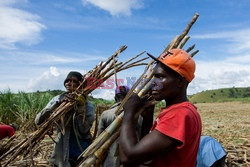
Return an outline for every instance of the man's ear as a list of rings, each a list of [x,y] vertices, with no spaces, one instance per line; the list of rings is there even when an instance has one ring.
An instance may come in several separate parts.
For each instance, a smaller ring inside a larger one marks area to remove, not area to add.
[[[180,76],[179,78],[178,76],[178,86],[181,87],[186,87],[188,83],[186,79],[184,77]]]
[[[116,94],[114,98],[116,102],[118,101],[117,96],[116,98]]]

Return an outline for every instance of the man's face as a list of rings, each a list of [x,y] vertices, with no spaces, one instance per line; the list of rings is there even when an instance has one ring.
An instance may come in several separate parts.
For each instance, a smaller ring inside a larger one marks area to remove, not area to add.
[[[127,95],[124,93],[119,93],[115,95],[115,101],[118,102],[122,101],[125,97]]]
[[[120,92],[114,95],[116,96],[114,97],[116,102],[118,102],[122,101],[125,97],[127,93],[126,88],[124,86],[120,86],[119,89]]]
[[[71,92],[75,91],[77,87],[78,87],[80,83],[79,81],[76,77],[72,77],[68,79],[65,83],[65,87],[67,91],[67,92]]]
[[[153,72],[155,80],[153,83],[152,88],[152,95],[154,99],[158,101],[163,100],[174,98],[178,93],[178,83],[179,85],[178,78],[181,77],[170,69],[166,67],[162,64],[158,63],[155,67]]]

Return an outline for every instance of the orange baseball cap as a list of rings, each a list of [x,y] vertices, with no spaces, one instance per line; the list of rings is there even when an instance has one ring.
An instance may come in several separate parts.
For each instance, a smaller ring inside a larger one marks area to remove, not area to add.
[[[190,82],[193,80],[195,71],[195,63],[191,56],[185,51],[181,49],[172,49],[166,52],[165,52],[158,57],[158,59],[150,54],[148,53],[147,52],[148,56],[149,56],[156,61],[161,63],[165,65],[178,73],[182,76],[185,77],[188,82]]]

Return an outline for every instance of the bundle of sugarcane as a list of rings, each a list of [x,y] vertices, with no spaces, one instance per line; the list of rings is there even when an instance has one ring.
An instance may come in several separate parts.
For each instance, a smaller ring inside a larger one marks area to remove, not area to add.
[[[122,110],[123,106],[131,95],[135,93],[140,97],[141,97],[148,93],[152,84],[152,82],[154,82],[152,66],[153,66],[154,60],[153,60],[148,63],[143,73],[130,90],[119,106],[116,112],[117,116],[115,120],[97,137],[94,141],[79,157],[81,160],[80,164],[77,166],[84,167],[99,166],[101,161],[105,158],[105,154],[107,150],[107,149],[104,152],[103,147],[105,148],[109,148],[114,141],[119,137],[119,133],[116,132],[120,129],[120,128],[124,112]],[[198,18],[199,15],[196,12],[195,14],[187,26],[184,30],[180,35],[175,37],[164,50],[162,53],[164,53],[171,49],[178,48],[183,48],[186,43],[190,37],[188,36],[187,35],[191,28]],[[194,49],[195,45],[193,45],[186,50],[192,57],[199,52],[197,50],[191,53],[189,52]],[[154,103],[156,102],[151,102]],[[101,152],[102,154],[99,153]]]
[[[76,103],[76,99],[80,97],[84,94],[86,96],[87,95],[97,88],[102,85],[102,83],[113,75],[123,70],[133,67],[143,65],[147,65],[143,61],[147,59],[147,57],[139,60],[135,59],[140,56],[145,52],[143,52],[123,63],[118,61],[118,55],[125,50],[128,46],[123,46],[112,55],[106,61],[102,62],[98,65],[92,70],[85,74],[83,80],[78,87],[72,94],[74,97],[73,101],[67,102],[62,102],[59,107],[55,109],[47,120],[39,126],[37,130],[30,134],[27,138],[23,140],[18,144],[0,157],[0,161],[1,161],[10,154],[10,156],[7,161],[3,166],[6,166],[19,155],[23,154],[25,156],[30,152],[32,148],[44,138],[46,134],[50,132],[52,128],[55,124],[60,127],[63,134],[65,124],[63,119],[66,114],[73,108]]]

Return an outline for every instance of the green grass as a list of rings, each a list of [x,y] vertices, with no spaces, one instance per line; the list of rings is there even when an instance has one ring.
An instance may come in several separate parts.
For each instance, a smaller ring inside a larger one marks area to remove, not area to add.
[[[9,90],[5,90],[7,91],[0,92],[0,122],[2,122],[8,124],[14,122],[21,124],[31,119],[33,119],[37,112],[39,112],[42,108],[46,106],[50,99],[60,92],[56,91],[37,92],[31,93],[25,93],[23,92],[13,93]]]
[[[107,100],[100,98],[98,98],[96,99],[90,96],[88,99],[90,102],[94,104],[94,106],[101,105],[109,105],[109,106],[115,103],[115,100]]]
[[[45,107],[48,102],[55,96],[64,92],[60,90],[47,91],[43,92],[23,93],[25,92],[12,93],[11,90],[7,90],[0,93],[0,122],[8,124],[14,122],[22,124],[29,120],[34,119],[35,115]],[[213,90],[209,90],[198,93],[191,96],[188,96],[190,101],[194,103],[205,103],[226,102],[231,102],[235,101],[246,102],[246,103],[250,102],[250,87],[242,88],[236,88],[228,88]],[[90,96],[89,99],[94,105],[97,110],[101,110],[106,109],[116,102],[114,100],[96,99]],[[156,105],[155,110],[157,112],[164,106],[164,102],[161,102]]]
[[[221,102],[231,102],[235,101],[248,102],[250,101],[250,87],[242,88],[238,88],[232,87],[234,88],[226,88],[213,90],[209,90],[198,93],[194,95],[189,96],[190,101],[194,103],[202,103]]]

